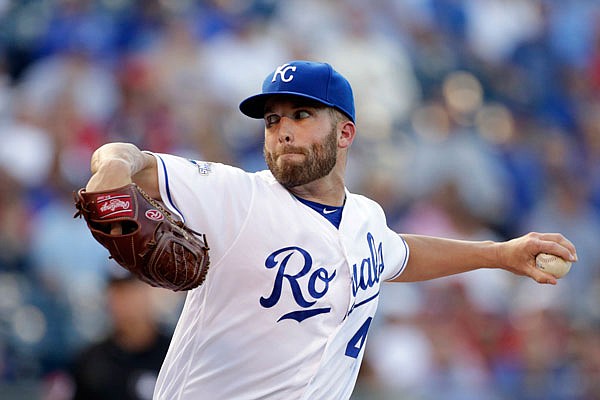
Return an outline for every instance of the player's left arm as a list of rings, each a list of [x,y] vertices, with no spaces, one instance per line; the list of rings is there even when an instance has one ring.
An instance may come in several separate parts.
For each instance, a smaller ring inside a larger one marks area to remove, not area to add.
[[[482,268],[501,268],[516,274],[530,277],[539,283],[557,284],[555,277],[536,268],[535,258],[538,253],[550,253],[569,261],[577,261],[575,246],[566,238],[562,235],[557,233],[532,233],[504,242],[482,241],[465,241],[418,235],[402,234],[410,250],[410,256],[405,270],[394,282],[411,282],[428,280],[460,273]]]

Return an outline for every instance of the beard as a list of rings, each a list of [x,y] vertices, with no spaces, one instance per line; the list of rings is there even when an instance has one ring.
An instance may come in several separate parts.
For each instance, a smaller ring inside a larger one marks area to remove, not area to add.
[[[266,145],[263,150],[265,160],[271,172],[279,183],[286,188],[291,188],[309,183],[325,176],[331,172],[335,165],[337,160],[337,137],[336,130],[334,127],[332,130],[322,142],[313,144],[308,148],[297,147],[291,145],[285,146],[280,152],[276,153],[267,152]],[[290,153],[304,154],[304,161],[298,162],[285,162],[280,165],[276,162],[280,155]]]

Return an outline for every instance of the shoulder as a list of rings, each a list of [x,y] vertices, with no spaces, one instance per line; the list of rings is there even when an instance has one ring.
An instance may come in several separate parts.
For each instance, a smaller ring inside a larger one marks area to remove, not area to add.
[[[171,154],[159,153],[149,153],[156,157],[159,171],[159,175],[168,176],[180,176],[189,179],[200,179],[202,182],[220,180],[249,180],[254,174],[246,171],[236,166],[226,164],[217,162],[193,159]]]
[[[378,215],[384,216],[384,211],[380,204],[373,200],[363,195],[359,194],[352,193],[347,190],[346,189],[347,203],[351,202],[357,207],[362,210],[366,212],[380,214]]]
[[[273,186],[279,186],[283,188],[275,178],[272,174],[270,170],[262,170],[252,174],[256,180],[266,185]]]
[[[194,163],[202,176],[214,175],[214,179],[226,179],[235,185],[239,184],[243,186],[246,184],[258,188],[262,188],[268,190],[285,190],[274,177],[269,170],[263,170],[256,172],[249,172],[235,166],[214,162],[203,162],[190,160],[190,162]]]

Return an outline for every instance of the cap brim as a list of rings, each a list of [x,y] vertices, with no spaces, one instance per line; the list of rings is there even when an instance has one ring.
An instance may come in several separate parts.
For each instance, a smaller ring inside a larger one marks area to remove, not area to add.
[[[295,92],[287,91],[278,91],[276,92],[270,92],[258,94],[250,97],[242,101],[239,106],[240,111],[244,114],[252,118],[261,119],[264,117],[265,105],[269,98],[275,95],[287,95],[310,99],[329,107],[335,107],[333,104],[326,102],[319,98]]]

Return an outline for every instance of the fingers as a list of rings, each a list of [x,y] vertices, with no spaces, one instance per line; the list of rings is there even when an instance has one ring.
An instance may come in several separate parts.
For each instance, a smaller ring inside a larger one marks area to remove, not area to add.
[[[577,254],[576,249],[573,243],[561,234],[557,233],[543,233],[531,232],[512,241],[507,242],[509,251],[503,253],[508,256],[505,260],[506,269],[516,274],[528,276],[541,284],[546,284],[557,285],[557,278],[550,274],[536,267],[536,262],[535,257],[540,253],[548,253],[562,258],[565,260],[573,262],[577,261]]]
[[[538,249],[537,253],[549,253],[560,257],[567,261],[576,262],[577,260],[577,252],[573,243],[561,234],[557,233],[545,233],[541,234],[534,234],[539,240]]]
[[[535,266],[535,256],[540,253],[549,253],[560,257],[568,261],[577,262],[577,253],[575,245],[560,233],[539,233],[533,232],[527,235],[532,239],[531,244],[531,253],[533,257],[528,268],[527,267],[525,273],[537,282],[541,284],[546,284],[557,285],[557,278],[541,270]]]
[[[549,274],[544,272],[536,267],[532,267],[529,271],[528,275],[537,282],[541,284],[545,284],[556,285],[557,283],[557,279],[553,276]]]
[[[121,235],[123,231],[122,226],[120,223],[112,223],[111,225],[111,229],[110,234],[113,235]]]

